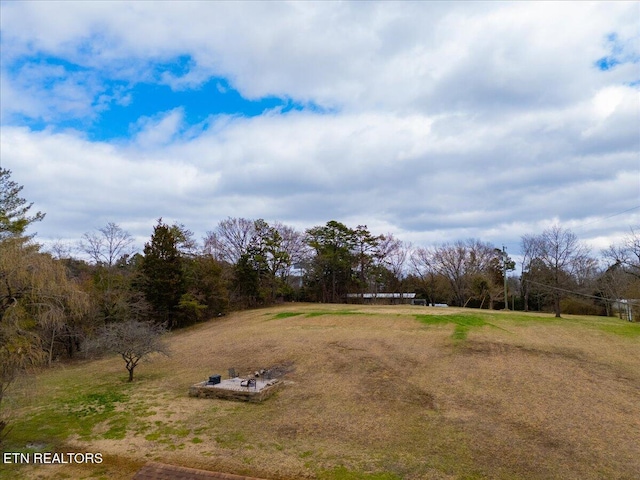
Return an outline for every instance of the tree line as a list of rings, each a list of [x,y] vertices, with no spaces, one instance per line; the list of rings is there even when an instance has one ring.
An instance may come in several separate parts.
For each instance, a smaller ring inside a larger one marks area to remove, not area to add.
[[[133,237],[115,222],[84,234],[73,250],[62,244],[54,244],[47,252],[25,231],[30,224],[43,220],[44,213],[30,214],[32,205],[20,196],[22,187],[11,180],[10,170],[0,169],[0,376],[0,403],[5,389],[20,369],[40,363],[51,363],[57,358],[72,358],[90,345],[90,339],[113,337],[113,326],[133,322],[169,329],[180,328],[224,314],[230,310],[263,306],[285,301],[338,302],[363,300],[365,293],[412,292],[429,302],[480,308],[510,308],[568,313],[612,314],[615,300],[640,298],[640,235],[632,229],[625,240],[602,253],[604,267],[571,231],[556,225],[539,234],[524,235],[521,240],[522,269],[516,273],[515,264],[502,249],[476,238],[426,247],[415,247],[389,234],[374,234],[364,224],[351,227],[335,220],[301,231],[279,222],[269,223],[262,219],[228,218],[220,221],[199,243],[185,225],[158,220],[142,251],[135,251]]]

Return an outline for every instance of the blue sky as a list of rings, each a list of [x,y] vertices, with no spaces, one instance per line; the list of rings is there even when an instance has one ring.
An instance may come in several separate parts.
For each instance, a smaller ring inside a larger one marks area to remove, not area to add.
[[[640,5],[636,2],[395,2],[274,2],[259,4],[236,2],[0,2],[0,108],[1,116],[0,161],[25,188],[24,192],[47,217],[37,228],[41,241],[75,242],[86,232],[115,221],[144,242],[158,217],[183,223],[201,237],[227,216],[283,221],[301,230],[335,219],[353,226],[366,223],[374,233],[390,233],[417,246],[477,237],[517,252],[520,237],[561,222],[596,250],[618,240],[640,224]]]
[[[180,109],[184,112],[184,129],[204,123],[213,115],[235,115],[251,117],[274,111],[284,114],[292,110],[309,109],[319,113],[319,108],[311,103],[306,105],[289,98],[270,95],[258,98],[247,99],[223,77],[208,78],[199,83],[178,88],[173,87],[166,82],[166,78],[179,79],[187,75],[195,62],[187,55],[150,66],[152,73],[149,78],[139,82],[118,78],[111,78],[89,67],[72,63],[62,58],[39,54],[34,56],[22,56],[10,63],[6,74],[16,81],[30,72],[39,70],[46,73],[37,79],[37,87],[43,92],[54,95],[55,89],[70,81],[76,81],[78,85],[91,89],[92,82],[98,84],[91,106],[84,114],[60,111],[51,118],[17,113],[10,118],[11,123],[26,126],[35,131],[51,127],[58,131],[72,129],[80,131],[92,141],[110,141],[125,140],[138,132],[140,119],[152,118],[160,113]]]

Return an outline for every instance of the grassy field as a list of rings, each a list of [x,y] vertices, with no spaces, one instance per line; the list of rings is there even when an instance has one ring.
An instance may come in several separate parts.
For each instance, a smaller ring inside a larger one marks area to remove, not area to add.
[[[441,308],[290,304],[278,307],[237,313],[169,335],[172,355],[141,364],[131,385],[121,358],[59,365],[23,379],[12,388],[6,401],[13,428],[4,446],[5,452],[100,452],[104,459],[100,465],[30,465],[0,464],[1,478],[82,478],[127,479],[148,460],[273,479],[574,479],[636,479],[640,470],[640,326],[612,318],[569,316],[558,320],[548,315]],[[188,386],[234,367],[240,374],[277,365],[288,368],[288,386],[261,405],[187,397]]]

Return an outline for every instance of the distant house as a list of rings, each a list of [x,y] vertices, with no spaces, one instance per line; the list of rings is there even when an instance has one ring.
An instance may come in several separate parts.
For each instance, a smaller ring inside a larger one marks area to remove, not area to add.
[[[361,293],[363,294],[355,293],[351,294],[347,294],[347,302],[350,303],[379,304],[411,304],[417,293]]]

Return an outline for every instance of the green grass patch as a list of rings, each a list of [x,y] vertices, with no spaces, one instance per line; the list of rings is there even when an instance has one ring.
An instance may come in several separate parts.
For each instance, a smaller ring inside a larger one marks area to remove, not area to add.
[[[596,329],[609,333],[629,338],[640,338],[640,323],[633,323],[624,321],[611,317],[579,316],[566,315],[558,318],[551,314],[512,312],[507,314],[488,311],[479,311],[471,314],[433,315],[423,314],[415,315],[416,319],[426,325],[433,325],[454,324],[455,327],[451,338],[456,341],[462,341],[466,339],[469,331],[474,327],[480,327],[485,325],[504,330],[493,322],[504,325],[514,326],[521,324],[542,323],[557,326],[575,325],[581,328]]]
[[[182,422],[177,425],[160,421],[156,421],[152,424],[156,427],[150,425],[146,425],[146,431],[153,430],[145,435],[145,439],[149,441],[157,441],[163,443],[167,443],[171,442],[176,438],[182,438],[186,437],[192,433],[190,428],[183,426]]]
[[[456,315],[415,315],[416,319],[423,323],[428,325],[449,324],[451,323],[455,325],[454,331],[451,338],[456,341],[463,341],[467,338],[469,330],[473,327],[480,327],[486,325],[492,325],[480,316],[467,314],[458,314]]]
[[[220,446],[224,448],[234,449],[243,448],[246,443],[246,438],[242,432],[230,432],[222,434],[216,436],[215,440],[218,444]]]
[[[122,440],[126,437],[127,429],[128,428],[130,419],[126,415],[121,415],[108,422],[109,429],[102,435],[103,438],[108,439]]]
[[[529,324],[533,323],[556,324],[563,321],[566,322],[568,318],[556,318],[553,313],[532,312],[512,311],[507,313],[503,312],[488,310],[478,310],[472,314],[461,314],[455,316],[475,316],[483,319],[487,324],[494,321],[503,322],[507,322],[511,324]]]
[[[123,392],[108,390],[62,396],[52,401],[33,415],[23,417],[11,424],[14,428],[11,439],[18,442],[37,440],[54,443],[63,441],[71,435],[78,434],[82,440],[89,440],[99,436],[93,434],[94,427],[105,422],[108,428],[101,436],[105,438],[118,439],[124,438],[131,416],[128,411],[116,411],[117,406],[128,403],[129,396]]]
[[[599,326],[603,331],[630,338],[636,338],[640,337],[640,324],[628,322],[624,324],[604,325]]]
[[[452,335],[452,339],[457,341],[461,341],[466,340],[468,334],[469,328],[468,326],[460,325],[456,325],[456,326]]]
[[[306,318],[311,318],[326,315],[360,315],[364,312],[359,312],[352,310],[328,310],[326,311],[318,311],[310,312],[305,315]]]
[[[327,315],[359,315],[363,313],[351,310],[335,310],[337,311],[329,310],[320,310],[322,311],[302,312],[281,312],[273,315],[271,319],[284,319],[304,315],[305,318],[310,318]]]
[[[154,422],[156,429],[152,431],[144,436],[147,441],[160,443],[158,444],[174,445],[179,438],[184,438],[188,436],[192,433],[190,428],[185,427],[181,425],[173,425],[162,422]],[[195,437],[191,440],[193,444],[202,442],[201,438]],[[153,428],[153,427],[146,429],[149,430]]]
[[[428,315],[420,314],[415,316],[415,318],[422,323],[429,325],[445,324],[452,323],[456,323],[452,319],[453,316],[437,315]]]
[[[281,312],[276,314],[272,317],[275,319],[283,319],[301,315],[304,314],[301,312]]]
[[[97,393],[91,393],[80,396],[67,403],[67,411],[77,417],[81,417],[97,415],[109,413],[114,411],[116,404],[128,401],[127,394],[110,391]]]

